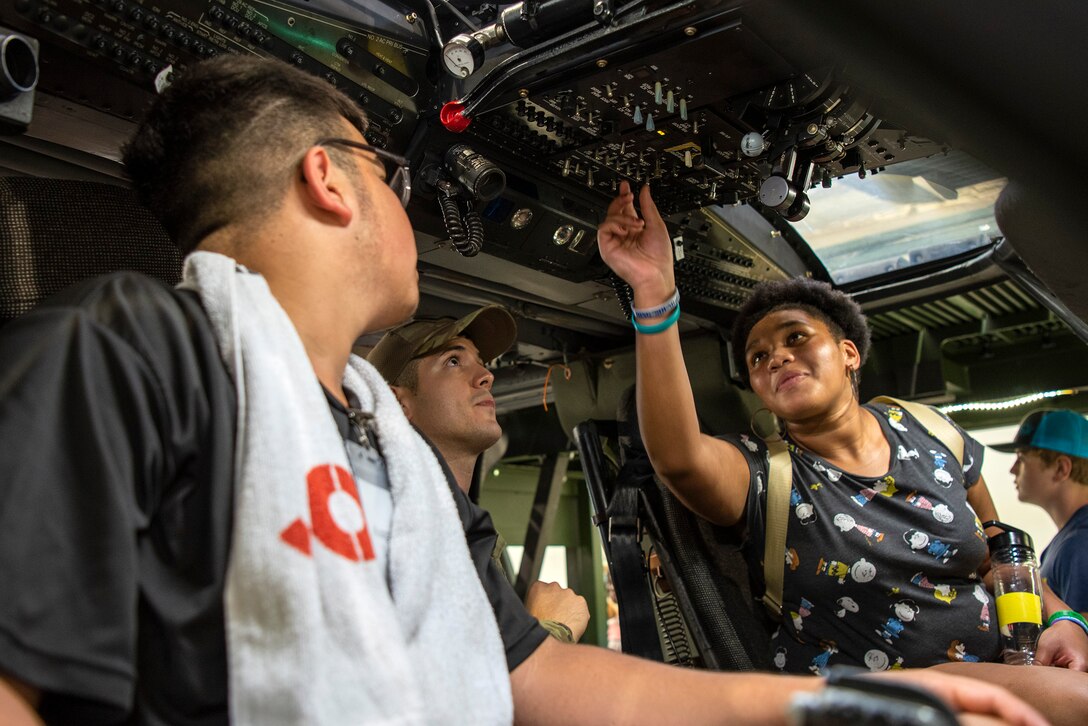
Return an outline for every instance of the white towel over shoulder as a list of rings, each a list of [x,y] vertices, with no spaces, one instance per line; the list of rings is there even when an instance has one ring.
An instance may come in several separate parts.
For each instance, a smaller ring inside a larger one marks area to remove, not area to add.
[[[222,255],[200,251],[187,258],[182,286],[199,292],[238,392],[234,525],[225,596],[231,717],[235,724],[503,724],[512,722],[511,693],[503,648],[492,611],[470,559],[463,531],[444,476],[431,450],[408,423],[388,386],[369,363],[353,355],[343,383],[375,417],[375,426],[388,469],[393,501],[388,584],[371,552],[365,518],[340,435],[297,332],[263,279]]]

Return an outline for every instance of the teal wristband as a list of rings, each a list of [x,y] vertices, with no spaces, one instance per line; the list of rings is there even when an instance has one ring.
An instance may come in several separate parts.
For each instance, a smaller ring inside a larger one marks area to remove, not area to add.
[[[1084,631],[1088,636],[1088,621],[1078,612],[1070,610],[1057,611],[1050,615],[1047,622],[1049,627],[1057,622],[1065,620],[1077,623]]]
[[[666,319],[662,322],[650,325],[641,324],[636,319],[632,318],[631,322],[634,328],[638,333],[647,334],[654,334],[659,333],[669,328],[678,321],[680,314],[680,309],[678,304]]]

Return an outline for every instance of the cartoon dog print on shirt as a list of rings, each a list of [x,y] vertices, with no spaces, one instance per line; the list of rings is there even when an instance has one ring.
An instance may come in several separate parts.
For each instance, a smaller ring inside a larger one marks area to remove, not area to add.
[[[836,482],[841,478],[842,473],[834,469],[831,469],[825,466],[819,461],[815,461],[813,464],[813,468],[817,471],[825,475],[830,482]]]
[[[860,609],[856,601],[849,597],[844,596],[835,601],[839,608],[836,612],[836,616],[840,618],[844,618],[847,612],[857,614]]]
[[[883,496],[891,498],[898,490],[896,486],[894,477],[887,475],[880,481],[875,484],[873,488],[880,494]]]
[[[908,451],[901,443],[898,447],[897,458],[900,460],[905,460],[916,459],[919,457],[919,453],[917,449],[911,449]]]

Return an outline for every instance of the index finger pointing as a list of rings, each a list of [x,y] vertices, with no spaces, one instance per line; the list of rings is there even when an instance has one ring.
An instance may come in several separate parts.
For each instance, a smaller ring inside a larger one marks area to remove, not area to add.
[[[634,207],[634,196],[627,181],[621,181],[618,194],[609,205],[607,212],[607,216],[620,216],[634,218],[639,218]]]

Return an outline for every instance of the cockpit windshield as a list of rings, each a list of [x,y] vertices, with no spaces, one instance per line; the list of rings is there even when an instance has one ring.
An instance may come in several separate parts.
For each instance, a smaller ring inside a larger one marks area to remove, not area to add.
[[[939,260],[990,244],[1000,233],[994,218],[993,205],[1007,181],[959,151],[944,155],[900,164],[862,179],[855,176],[835,180],[830,188],[818,186],[808,192],[813,204],[807,217],[792,224],[819,257],[836,284],[845,284],[928,262]]]

